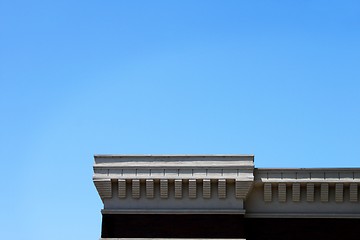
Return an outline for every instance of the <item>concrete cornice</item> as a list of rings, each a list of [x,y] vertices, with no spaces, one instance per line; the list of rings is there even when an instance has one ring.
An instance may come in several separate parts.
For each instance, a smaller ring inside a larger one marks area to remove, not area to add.
[[[167,212],[184,213],[188,212],[199,213],[209,212],[213,213],[222,212],[243,214],[243,202],[251,188],[254,180],[254,155],[220,155],[95,155],[94,173],[93,177],[94,183],[104,204],[104,209],[116,209],[121,212],[143,212],[150,213],[154,212],[158,213]]]
[[[360,168],[254,168],[254,155],[226,155],[222,154],[210,155],[99,155],[95,155],[93,181],[104,204],[103,214],[134,214],[138,213],[157,214],[173,213],[177,214],[198,213],[215,213],[244,214],[249,217],[277,217],[319,217],[358,218],[360,214],[359,196],[360,176]]]

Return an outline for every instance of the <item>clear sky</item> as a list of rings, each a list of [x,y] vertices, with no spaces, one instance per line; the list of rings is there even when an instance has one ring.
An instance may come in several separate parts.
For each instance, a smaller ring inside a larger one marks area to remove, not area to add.
[[[0,105],[1,203],[2,209],[0,226],[2,239],[98,239],[100,234],[102,203],[92,183],[93,154],[212,154],[255,154],[255,167],[360,167],[360,1],[307,0],[303,1],[95,1],[35,1],[0,0]]]

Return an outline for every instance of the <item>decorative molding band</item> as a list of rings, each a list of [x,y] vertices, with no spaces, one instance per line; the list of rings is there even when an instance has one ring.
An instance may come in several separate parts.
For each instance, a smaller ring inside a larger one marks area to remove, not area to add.
[[[219,179],[216,181],[208,179],[191,179],[187,181],[179,179],[172,180],[164,179],[157,180],[153,179],[147,179],[143,180],[137,179],[128,180],[124,179],[117,179],[117,195],[119,199],[126,199],[129,193],[132,198],[137,199],[144,197],[148,199],[154,199],[158,193],[161,199],[165,199],[169,198],[169,192],[173,192],[175,195],[171,195],[176,199],[180,199],[183,198],[183,184],[188,190],[187,198],[195,199],[200,196],[205,199],[213,199],[216,193],[217,198],[221,199],[225,199],[229,197],[239,199],[245,199],[252,186],[252,182],[247,182],[237,181],[233,179]],[[111,186],[116,183],[109,180],[94,181],[101,194],[102,198],[112,198]],[[229,190],[233,194],[227,195]],[[169,181],[171,184],[171,189],[169,189]],[[127,187],[130,189],[128,193]],[[160,189],[157,191],[154,189]],[[144,193],[142,197],[142,192]]]
[[[150,155],[123,156],[119,155],[95,155],[94,174],[94,179],[101,179],[105,178],[116,179],[196,179],[234,179],[246,181],[253,181],[254,177],[253,173],[254,169],[254,156],[250,155],[211,155],[195,156],[183,155],[172,156]]]
[[[333,196],[331,200],[340,203],[346,201],[355,202],[359,202],[359,192],[358,190],[360,182],[360,168],[348,169],[332,169],[324,168],[322,169],[254,169],[255,185],[263,185],[264,189],[264,202],[272,202],[272,186],[277,186],[277,198],[279,202],[286,202],[287,193],[286,188],[291,186],[292,190],[292,202],[298,202],[302,201],[302,188],[304,190],[306,202],[314,202],[319,200],[324,203],[330,202],[329,197]],[[331,190],[333,193],[329,194]]]
[[[276,183],[280,182],[291,183],[297,182],[302,183],[311,183],[309,182],[318,183],[360,183],[360,168],[348,169],[335,168],[309,169],[267,169],[264,168],[260,169],[254,169],[255,183],[262,183],[269,182]]]
[[[358,192],[359,185],[356,183],[351,183],[347,184],[343,183],[339,183],[330,185],[329,183],[320,183],[322,184],[308,183],[304,184],[298,183],[274,183],[264,182],[263,185],[263,200],[266,202],[271,202],[273,198],[273,186],[277,187],[277,198],[278,202],[285,203],[288,195],[287,192],[288,187],[291,187],[292,201],[295,202],[300,202],[302,189],[306,193],[305,200],[308,202],[312,202],[319,201],[324,203],[329,202],[330,190],[333,191],[334,198],[332,200],[338,203],[341,203],[345,201],[354,202],[359,202],[359,190]],[[345,195],[345,191],[349,193]]]

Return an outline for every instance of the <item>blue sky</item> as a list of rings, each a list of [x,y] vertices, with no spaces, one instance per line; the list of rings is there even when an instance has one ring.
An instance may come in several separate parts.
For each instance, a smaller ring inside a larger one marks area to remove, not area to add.
[[[197,154],[226,153],[255,154],[256,167],[359,167],[360,144],[360,5],[358,1],[129,1],[0,1],[0,138],[2,162],[1,228],[2,238],[25,239],[98,239],[100,233],[102,204],[92,183],[93,153],[115,154]]]

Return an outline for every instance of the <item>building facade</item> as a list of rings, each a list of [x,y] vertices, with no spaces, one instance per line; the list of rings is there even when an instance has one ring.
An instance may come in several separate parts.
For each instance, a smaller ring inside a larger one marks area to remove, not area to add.
[[[322,168],[282,169],[254,168],[254,155],[95,155],[93,182],[104,204],[102,211],[102,239],[131,238],[173,238],[266,239],[360,239],[360,201],[359,196],[360,168]]]

